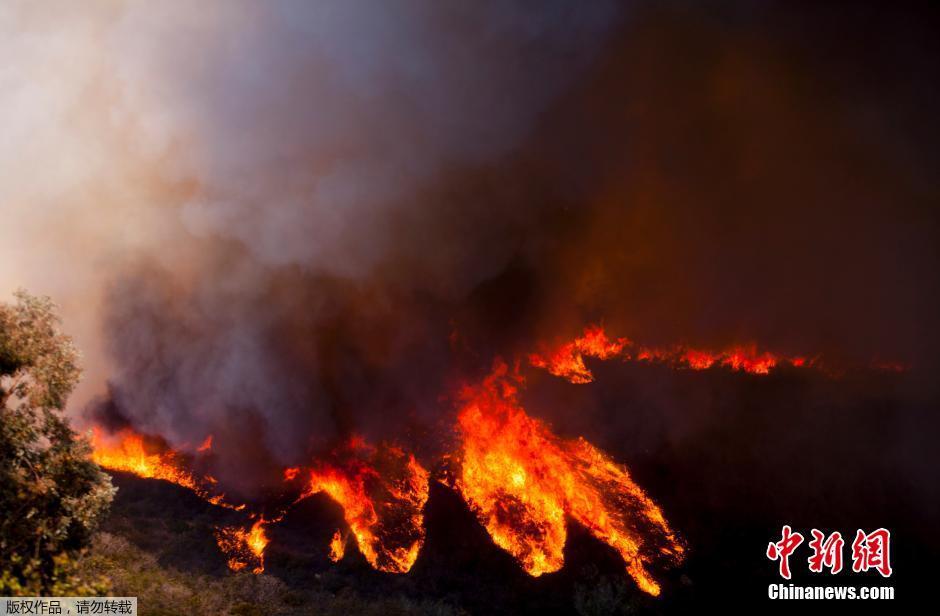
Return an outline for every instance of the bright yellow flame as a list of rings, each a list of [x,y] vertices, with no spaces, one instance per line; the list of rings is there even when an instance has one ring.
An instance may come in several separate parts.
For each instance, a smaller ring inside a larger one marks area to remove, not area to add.
[[[92,438],[93,452],[92,457],[95,462],[104,468],[132,473],[141,477],[165,480],[198,492],[202,491],[193,475],[184,469],[178,454],[171,450],[158,453],[149,453],[146,448],[143,437],[130,431],[124,431],[119,434],[117,442],[111,443],[106,441],[100,430],[94,428]]]
[[[535,576],[559,570],[564,564],[563,551],[567,536],[566,516],[573,518],[599,539],[617,550],[626,562],[627,570],[642,590],[656,596],[661,588],[646,569],[653,557],[681,560],[684,549],[669,527],[660,509],[631,478],[627,470],[583,439],[567,440],[557,437],[541,422],[528,416],[516,400],[516,387],[505,363],[498,362],[493,373],[481,386],[467,388],[463,395],[465,402],[458,416],[458,426],[462,441],[461,466],[456,483],[459,490],[497,545],[513,555],[528,573]]]
[[[252,573],[259,574],[264,571],[264,551],[269,541],[264,529],[266,523],[263,517],[259,517],[248,530],[238,527],[223,527],[216,529],[216,538],[218,546],[228,556],[228,565],[231,570],[236,572],[244,569],[249,566],[253,566]]]
[[[375,447],[367,445],[360,439],[353,439],[337,456],[336,462],[318,464],[311,472],[308,486],[301,499],[321,491],[342,506],[345,519],[361,553],[376,570],[403,574],[411,569],[424,542],[423,509],[428,497],[428,472],[409,454],[396,447],[385,444]]]
[[[338,528],[332,537],[329,548],[329,558],[334,562],[339,562],[343,557],[345,553],[345,538],[340,530]]]
[[[151,452],[147,449],[144,438],[131,430],[124,430],[107,439],[99,428],[92,428],[92,459],[102,467],[111,470],[131,473],[140,477],[164,480],[189,489],[202,498],[213,504],[238,511],[245,509],[245,504],[235,506],[224,501],[225,494],[209,494],[209,488],[217,483],[214,477],[207,475],[199,479],[186,469],[183,458],[174,450],[168,449],[158,452]],[[211,436],[202,444],[211,446]]]

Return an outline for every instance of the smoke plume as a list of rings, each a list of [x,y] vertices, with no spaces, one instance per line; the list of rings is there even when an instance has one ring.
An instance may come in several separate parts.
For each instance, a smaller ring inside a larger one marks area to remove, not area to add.
[[[604,320],[612,330],[653,343],[684,341],[717,345],[755,340],[788,353],[823,354],[848,362],[894,359],[923,365],[933,357],[937,306],[935,180],[924,134],[937,131],[927,100],[936,90],[920,72],[934,46],[926,26],[886,23],[877,11],[858,8],[850,19],[837,19],[823,6],[809,16],[770,5],[749,10],[599,2],[285,2],[5,3],[0,13],[0,115],[0,271],[4,293],[20,285],[55,297],[86,356],[87,376],[70,409],[79,421],[127,423],[185,450],[213,433],[225,480],[261,483],[266,468],[298,464],[352,431],[405,439],[437,428],[449,383],[500,354],[524,351],[537,340],[572,336],[588,321]],[[884,26],[874,39],[864,33],[876,20]]]

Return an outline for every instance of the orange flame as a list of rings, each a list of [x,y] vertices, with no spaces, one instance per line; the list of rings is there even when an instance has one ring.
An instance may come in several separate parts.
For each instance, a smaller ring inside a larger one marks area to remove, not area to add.
[[[661,588],[649,571],[658,561],[679,562],[685,550],[668,526],[660,509],[632,480],[627,470],[583,439],[566,440],[553,434],[545,424],[529,416],[516,400],[521,378],[500,361],[480,386],[463,388],[457,422],[460,468],[452,482],[499,547],[511,553],[533,577],[562,568],[568,516],[622,554],[628,572],[643,591],[657,596]],[[425,540],[424,507],[427,501],[429,474],[412,455],[387,442],[374,446],[355,436],[327,460],[313,463],[298,501],[322,491],[341,506],[349,532],[337,530],[330,541],[328,554],[332,561],[342,560],[350,535],[373,569],[403,574],[411,569]],[[762,374],[774,366],[776,358],[746,347],[716,356],[686,349],[680,354],[641,349],[631,356],[632,343],[625,338],[610,339],[601,327],[587,327],[583,336],[553,352],[530,355],[531,363],[579,384],[594,380],[583,357],[607,359],[617,356],[639,360],[681,362],[696,370],[718,364]],[[208,491],[216,482],[211,476],[197,477],[187,469],[185,457],[171,450],[149,452],[142,436],[126,430],[111,444],[94,430],[94,459],[104,467],[170,481],[188,488],[213,503],[232,507]],[[248,528],[236,526],[216,528],[216,538],[233,572],[249,568],[256,573],[264,572],[265,527],[283,519],[284,512],[274,519],[259,518]],[[284,483],[294,482],[301,474],[300,466],[283,469]],[[212,450],[211,434],[197,450],[201,452]]]
[[[329,557],[331,561],[338,562],[342,559],[345,553],[345,547],[346,539],[340,530],[338,528],[332,537],[329,548]]]
[[[383,443],[374,448],[360,439],[352,439],[335,457],[334,463],[318,463],[311,472],[308,486],[301,499],[322,491],[343,507],[345,519],[362,554],[373,567],[381,571],[403,573],[411,569],[424,542],[423,509],[428,497],[428,472],[409,454],[405,454],[400,448]]]
[[[632,359],[643,361],[666,364],[681,368],[696,370],[706,370],[716,366],[757,375],[765,375],[781,365],[785,364],[795,367],[810,367],[814,362],[803,357],[785,357],[765,351],[759,352],[755,344],[730,347],[724,350],[712,351],[678,346],[670,349],[654,348],[639,348]]]
[[[551,374],[565,378],[571,382],[581,384],[593,381],[593,375],[584,363],[584,357],[593,357],[605,360],[621,354],[629,342],[626,338],[610,340],[601,326],[588,326],[581,337],[562,345],[555,350],[544,354],[534,353],[529,356],[530,363],[534,366],[548,370]]]
[[[618,551],[627,563],[627,571],[643,591],[657,596],[661,588],[646,568],[658,557],[677,562],[682,558],[684,549],[668,526],[660,509],[632,480],[628,471],[583,439],[565,440],[555,435],[541,422],[528,416],[516,400],[519,377],[512,378],[505,363],[498,360],[492,373],[479,387],[466,387],[462,395],[464,402],[458,416],[458,428],[462,441],[461,466],[456,482],[457,487],[497,545],[515,557],[532,576],[559,570],[563,565],[563,550],[567,537],[566,516],[570,516],[589,530],[593,535]]]
[[[212,446],[213,437],[210,433],[205,439],[202,443],[197,449],[198,452],[207,452],[211,450]]]
[[[208,475],[199,479],[187,469],[185,460],[178,452],[165,448],[161,451],[153,451],[147,445],[143,436],[127,429],[107,438],[96,426],[92,431],[92,459],[100,466],[109,470],[128,472],[140,477],[164,480],[191,490],[197,495],[213,504],[235,510],[241,510],[245,508],[244,504],[235,506],[224,501],[225,494],[210,494],[209,488],[216,483],[215,477]],[[211,443],[211,436],[206,440]]]
[[[759,351],[755,344],[733,346],[722,350],[708,350],[683,346],[665,347],[645,347],[636,345],[626,338],[610,339],[600,325],[587,326],[581,337],[552,349],[529,355],[530,364],[577,384],[591,383],[595,378],[584,362],[585,356],[604,360],[619,356],[625,361],[637,361],[666,364],[679,368],[702,370],[718,367],[759,375],[766,375],[783,364],[801,368],[815,366],[815,360],[797,356],[785,356],[765,351]]]
[[[174,450],[166,450],[162,452],[149,452],[142,436],[128,430],[118,433],[116,442],[108,442],[99,429],[94,428],[92,434],[92,444],[93,448],[92,459],[101,466],[112,470],[129,472],[141,477],[160,479],[188,488],[198,493],[206,492],[193,475],[185,469],[181,457]]]
[[[252,573],[259,574],[264,571],[264,551],[269,541],[264,530],[266,522],[262,516],[248,529],[237,527],[221,527],[216,529],[216,540],[219,547],[228,557],[228,565],[231,570],[236,572],[252,566]]]

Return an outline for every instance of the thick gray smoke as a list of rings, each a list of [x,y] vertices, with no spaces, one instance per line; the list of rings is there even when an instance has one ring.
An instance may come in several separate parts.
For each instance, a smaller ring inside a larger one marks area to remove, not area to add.
[[[611,3],[529,2],[444,3],[427,1],[130,3],[96,5],[8,3],[0,10],[5,65],[0,100],[9,128],[3,148],[3,204],[26,227],[0,231],[10,252],[8,284],[50,293],[63,303],[67,321],[86,351],[91,373],[78,402],[98,393],[91,413],[121,419],[184,448],[214,432],[220,452],[297,463],[305,452],[345,432],[384,423],[405,425],[440,385],[450,323],[439,306],[461,301],[476,284],[499,273],[521,248],[521,231],[538,217],[539,204],[482,201],[470,188],[456,193],[450,180],[468,169],[497,166],[511,157],[555,97],[590,63],[620,15]]]
[[[842,18],[767,5],[753,10],[697,8],[683,2],[621,6],[606,2],[265,1],[102,3],[5,2],[0,10],[0,173],[0,292],[20,286],[54,296],[86,357],[87,375],[71,409],[80,418],[129,424],[193,449],[209,434],[224,465],[219,478],[261,482],[245,470],[300,463],[350,431],[423,441],[422,432],[440,429],[441,397],[463,373],[488,364],[494,353],[528,350],[537,338],[574,335],[588,321],[605,320],[613,332],[651,343],[688,342],[708,347],[755,340],[784,353],[833,356],[861,364],[878,359],[920,362],[937,348],[930,325],[937,311],[934,155],[922,143],[937,129],[928,105],[935,88],[920,76],[927,36],[915,28],[885,25],[877,39]]]
[[[419,199],[418,191],[440,174],[463,165],[492,164],[516,148],[553,97],[593,56],[615,16],[610,3],[520,2],[447,3],[411,0],[404,2],[248,2],[181,10],[173,4],[123,14],[114,38],[120,53],[116,70],[131,109],[145,117],[143,132],[173,148],[168,172],[197,185],[180,210],[185,227],[197,237],[219,236],[241,240],[262,262],[271,265],[295,264],[343,276],[361,276],[376,267],[400,241],[397,229],[435,209],[448,209]],[[448,249],[426,235],[422,251]],[[458,241],[449,251],[472,250],[467,240]],[[469,281],[447,279],[444,284],[459,289]]]

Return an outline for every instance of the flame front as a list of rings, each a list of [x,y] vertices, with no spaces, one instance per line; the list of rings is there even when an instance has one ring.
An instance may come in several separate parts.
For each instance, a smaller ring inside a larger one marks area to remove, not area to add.
[[[214,477],[208,475],[198,478],[186,468],[186,462],[181,454],[171,449],[153,452],[148,450],[143,436],[130,430],[123,430],[110,437],[105,437],[99,428],[92,428],[92,458],[98,465],[109,470],[127,472],[143,478],[153,478],[167,481],[191,490],[200,497],[215,505],[238,511],[245,509],[245,504],[235,505],[225,502],[225,494],[210,494],[210,488],[217,483]],[[197,451],[205,453],[212,447],[210,435]]]
[[[637,361],[645,361],[670,365],[695,370],[706,370],[713,367],[723,367],[735,371],[758,375],[765,375],[781,365],[785,364],[795,367],[809,367],[813,362],[802,357],[786,357],[765,351],[758,351],[756,344],[732,346],[724,350],[713,351],[683,347],[681,346],[667,349],[649,348],[639,348],[631,358]]]
[[[517,382],[504,363],[496,363],[497,369],[481,386],[464,390],[457,428],[461,438],[459,457],[462,464],[455,485],[497,544],[518,559],[525,570],[535,576],[562,568],[567,515],[620,552],[639,587],[650,594],[659,594],[659,586],[646,567],[656,558],[681,559],[683,549],[668,527],[660,510],[631,479],[627,471],[583,439],[565,440],[553,435],[544,424],[528,416],[516,400]],[[404,573],[412,568],[425,541],[424,508],[428,498],[429,474],[411,454],[388,442],[374,446],[354,437],[325,461],[316,461],[302,480],[299,466],[283,470],[284,483],[305,486],[297,501],[322,491],[341,506],[350,532],[335,531],[327,553],[334,562],[342,559],[350,536],[371,566],[383,572]],[[93,436],[95,461],[105,468],[130,472],[142,477],[166,480],[189,489],[210,502],[238,509],[222,502],[222,495],[209,495],[215,481],[211,476],[199,477],[187,469],[188,457],[172,450],[150,451],[144,437],[129,430],[107,439],[96,429]],[[264,527],[282,519],[284,512],[274,518],[258,517],[250,527],[230,526],[215,529],[216,540],[232,571],[264,572],[264,552],[268,542]],[[623,353],[626,339],[610,341],[599,329],[552,356],[571,362],[573,376],[592,377],[583,362],[582,355],[606,358]],[[205,454],[211,451],[212,439],[208,436],[196,451]]]
[[[815,365],[816,361],[799,356],[786,356],[765,351],[759,351],[756,344],[736,345],[720,350],[709,350],[678,345],[669,347],[648,347],[638,345],[626,338],[610,339],[602,327],[594,325],[587,327],[580,337],[551,349],[544,349],[529,356],[530,364],[577,384],[591,383],[595,378],[584,362],[585,356],[604,360],[619,357],[626,361],[635,361],[657,363],[693,370],[705,370],[715,366],[756,375],[766,375],[779,366],[808,367]]]
[[[572,382],[581,384],[593,381],[593,376],[584,363],[584,357],[594,357],[600,359],[607,359],[621,354],[629,342],[625,337],[613,340],[608,338],[605,331],[600,326],[588,326],[582,336],[560,346],[556,349],[543,354],[534,353],[529,356],[530,362],[533,366],[544,368],[554,375],[562,377]]]
[[[478,385],[464,387],[459,396],[456,423],[457,447],[443,458],[459,462],[440,480],[456,488],[497,545],[508,552],[534,577],[562,569],[569,517],[622,555],[628,573],[644,592],[657,596],[661,589],[650,570],[679,563],[684,557],[684,546],[670,528],[661,510],[632,479],[628,470],[582,438],[566,439],[555,435],[544,422],[529,416],[517,399],[522,377],[498,359],[491,374]],[[425,541],[424,508],[428,498],[429,474],[410,453],[386,441],[374,446],[355,436],[325,459],[314,461],[310,467],[291,467],[283,469],[284,495],[300,494],[292,503],[322,492],[341,506],[348,531],[338,528],[328,545],[328,557],[335,562],[343,558],[350,536],[373,569],[400,574],[411,570]],[[781,365],[823,368],[818,358],[790,357],[759,350],[756,345],[734,346],[716,352],[679,345],[667,348],[643,347],[625,338],[610,338],[601,326],[588,326],[580,337],[551,349],[544,345],[528,357],[530,364],[580,385],[594,380],[584,358],[660,363],[681,369],[702,370],[718,367],[764,376]],[[218,505],[239,510],[211,492],[217,483],[211,475],[194,475],[190,457],[164,447],[152,452],[143,436],[127,430],[107,438],[96,428],[93,433],[93,459],[103,467],[175,483]],[[264,572],[265,527],[284,519],[286,508],[272,517],[258,516],[252,525],[216,528],[216,539],[233,571]],[[196,450],[196,456],[212,456],[213,437],[209,434]],[[880,370],[904,371],[908,365],[879,361],[870,367]]]
[[[374,568],[386,572],[403,573],[409,571],[416,560],[425,538],[423,509],[428,497],[429,474],[414,458],[397,447],[386,444],[372,447],[360,439],[354,439],[335,455],[332,463],[319,463],[311,471],[308,487],[301,498],[323,491],[343,508],[345,519],[362,554]],[[335,536],[331,548],[331,557],[343,553],[336,549]]]
[[[544,423],[528,416],[517,400],[518,377],[510,376],[507,364],[500,361],[480,386],[466,388],[462,396],[464,402],[458,416],[458,428],[462,443],[461,466],[456,482],[457,487],[497,545],[512,554],[533,577],[559,570],[563,565],[563,550],[567,536],[566,516],[573,518],[598,538],[618,551],[627,564],[627,571],[643,591],[658,596],[660,587],[646,567],[656,559],[681,560],[684,550],[666,522],[660,509],[632,480],[628,471],[583,439],[565,440],[553,434]]]
[[[205,490],[192,474],[185,469],[184,464],[178,453],[172,450],[160,452],[149,452],[141,435],[126,430],[119,433],[115,441],[109,442],[97,428],[92,431],[93,460],[102,467],[113,470],[128,472],[141,477],[165,480],[202,494]]]
[[[261,517],[248,530],[237,526],[216,528],[216,541],[222,552],[227,555],[229,568],[235,572],[251,567],[254,574],[261,574],[264,570],[264,551],[268,543],[268,539],[265,532],[265,519]]]

